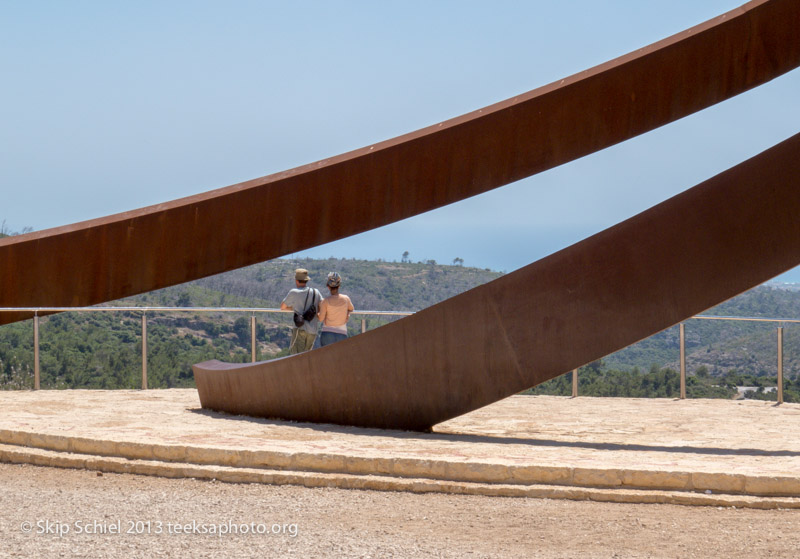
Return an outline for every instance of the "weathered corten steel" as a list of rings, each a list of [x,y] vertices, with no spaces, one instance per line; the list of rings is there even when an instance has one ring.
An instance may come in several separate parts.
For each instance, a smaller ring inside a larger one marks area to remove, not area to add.
[[[285,172],[163,204],[77,224],[0,240],[0,307],[86,306],[169,286],[274,258],[385,225],[483,192],[542,171],[625,140],[729,98],[787,72],[800,64],[800,3],[795,0],[758,0],[672,37],[576,75],[463,116],[394,139]],[[28,318],[23,314],[1,313],[0,323]]]
[[[603,232],[512,273],[398,321],[338,343],[292,357],[257,364],[235,365],[212,361],[193,366],[202,407],[235,413],[305,421],[420,430],[493,402],[592,361],[653,334],[800,264],[800,133],[752,159]]]
[[[0,241],[0,306],[64,306],[97,303],[237,268],[381,226],[497,187],[620,142],[750,89],[800,65],[800,3],[795,0],[760,0],[653,45],[564,80],[436,126],[311,165],[174,202],[72,226]],[[800,264],[800,137],[796,136],[765,153],[627,221],[516,272],[385,327],[309,353],[260,364],[235,365],[210,362],[194,366],[202,406],[235,413],[388,428],[424,429],[553,377],[645,337]],[[303,218],[311,213],[319,218],[310,224]]]

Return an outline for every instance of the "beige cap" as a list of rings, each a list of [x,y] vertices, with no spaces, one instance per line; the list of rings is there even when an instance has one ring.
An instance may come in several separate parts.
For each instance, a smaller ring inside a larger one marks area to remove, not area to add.
[[[299,268],[295,270],[295,279],[298,281],[305,282],[309,281],[309,277],[308,272],[306,269]]]

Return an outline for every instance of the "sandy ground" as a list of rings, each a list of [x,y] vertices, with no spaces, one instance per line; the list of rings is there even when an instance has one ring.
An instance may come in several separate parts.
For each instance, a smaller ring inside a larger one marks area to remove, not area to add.
[[[207,482],[190,479],[168,479],[18,465],[0,464],[0,557],[35,557],[39,558],[90,557],[130,558],[161,557],[458,558],[673,558],[700,557],[751,558],[774,557],[797,558],[800,547],[800,511],[619,504],[434,494],[417,494]]]

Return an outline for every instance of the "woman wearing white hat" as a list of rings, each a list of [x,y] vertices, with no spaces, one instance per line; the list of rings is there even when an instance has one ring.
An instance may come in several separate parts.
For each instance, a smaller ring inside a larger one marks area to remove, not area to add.
[[[330,292],[330,297],[324,299],[320,304],[318,318],[323,324],[320,337],[320,345],[324,346],[347,338],[347,321],[354,308],[349,296],[339,293],[341,282],[341,276],[335,272],[328,273],[326,284]]]

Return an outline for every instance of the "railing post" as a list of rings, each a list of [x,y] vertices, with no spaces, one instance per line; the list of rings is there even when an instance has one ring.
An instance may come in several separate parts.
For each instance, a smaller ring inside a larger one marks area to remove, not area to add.
[[[143,312],[142,317],[142,390],[146,390],[148,388],[147,377],[147,325],[146,312]]]
[[[257,355],[256,324],[256,317],[254,313],[251,317],[251,325],[250,323],[251,331],[251,362],[254,363],[256,362]]]
[[[40,360],[39,337],[39,318],[38,313],[35,313],[33,322],[34,328],[34,390],[40,390]]]
[[[363,318],[361,320],[361,332],[362,334],[366,332],[366,320],[367,319]]]
[[[572,397],[574,398],[578,396],[578,369],[574,369],[572,372]]]
[[[686,399],[686,377],[685,354],[685,326],[683,322],[679,326],[680,352],[680,399]]]
[[[779,404],[783,403],[783,327],[781,326],[777,328],[777,367],[778,371],[777,388],[777,403]]]

